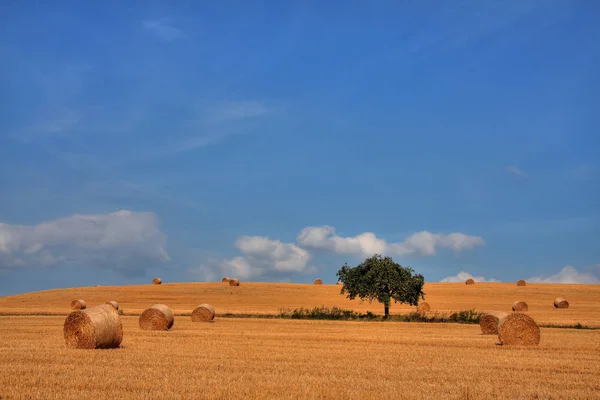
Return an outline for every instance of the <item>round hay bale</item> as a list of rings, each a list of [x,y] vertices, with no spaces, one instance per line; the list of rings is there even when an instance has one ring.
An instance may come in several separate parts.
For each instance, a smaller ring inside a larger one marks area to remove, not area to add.
[[[318,278],[314,280],[314,284],[317,285],[322,285],[322,283],[323,283],[321,279]]]
[[[119,306],[117,302],[115,301],[110,301],[105,304],[111,305],[115,310],[117,310],[119,309]]]
[[[174,325],[174,315],[171,308],[163,304],[156,304],[151,307],[143,311],[139,319],[139,327],[143,330],[168,330]]]
[[[423,314],[430,311],[431,310],[431,306],[426,302],[422,302],[418,305],[417,310],[417,312],[421,314]]]
[[[120,346],[123,338],[123,329],[121,320],[117,312],[111,305],[107,304],[83,310],[74,311],[69,314],[64,322],[63,333],[66,344],[68,348],[83,349],[99,349],[116,348]]]
[[[85,301],[80,299],[81,300],[73,300],[70,304],[71,310],[75,310],[74,311],[86,309],[87,306]]]
[[[499,311],[490,311],[481,316],[480,321],[480,326],[482,334],[486,335],[491,334],[498,334],[498,325],[500,319],[507,315],[507,313]]]
[[[234,279],[230,279],[229,284],[231,286],[239,286],[240,284],[238,279],[236,278],[232,278]]]
[[[466,280],[465,283],[465,284],[470,285],[476,284],[474,283],[476,282],[472,279],[470,278]]]
[[[158,285],[162,284],[162,280],[160,278],[156,277],[154,278],[153,279],[152,284]]]
[[[512,306],[512,310],[517,312],[528,311],[528,305],[526,302],[522,301],[515,301]]]
[[[224,277],[221,282],[223,283],[227,283],[230,282],[231,279],[228,277]]]
[[[563,298],[556,298],[554,301],[554,307],[557,308],[569,308],[569,302]]]
[[[516,312],[507,315],[501,318],[498,324],[498,337],[501,345],[512,345],[529,346],[538,345],[540,341],[540,329],[536,322],[527,314]]]
[[[211,322],[214,320],[215,314],[213,307],[208,304],[201,304],[194,309],[192,313],[191,318],[193,322]]]
[[[520,280],[517,282],[517,286],[526,286],[526,282],[524,280]]]
[[[339,281],[335,284],[339,285],[343,285],[344,284],[340,281]]]

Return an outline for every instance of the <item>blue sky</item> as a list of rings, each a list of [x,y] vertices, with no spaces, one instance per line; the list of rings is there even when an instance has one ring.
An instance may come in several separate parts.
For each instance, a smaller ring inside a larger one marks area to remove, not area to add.
[[[335,272],[345,261],[353,266],[375,251],[383,253],[423,274],[428,281],[475,279],[600,283],[600,46],[599,3],[588,1],[463,2],[459,5],[436,2],[276,2],[59,2],[0,2],[0,295],[58,287],[144,283],[159,275],[165,282],[220,279],[224,274],[251,281],[336,282]]]

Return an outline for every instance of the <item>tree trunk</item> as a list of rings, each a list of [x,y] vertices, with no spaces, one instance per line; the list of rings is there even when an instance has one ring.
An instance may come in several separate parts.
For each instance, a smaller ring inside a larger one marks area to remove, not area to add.
[[[389,316],[389,306],[390,305],[386,304],[384,306],[384,313],[385,311],[384,317],[386,320]]]

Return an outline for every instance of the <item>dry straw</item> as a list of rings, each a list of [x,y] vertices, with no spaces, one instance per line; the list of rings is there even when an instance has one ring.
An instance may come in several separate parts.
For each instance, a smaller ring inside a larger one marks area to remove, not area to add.
[[[498,324],[498,338],[501,345],[510,345],[529,346],[538,345],[540,341],[540,329],[536,322],[527,314],[516,312],[507,315],[501,318]]]
[[[239,286],[240,284],[239,280],[236,278],[234,278],[229,280],[229,285],[232,286]]]
[[[79,349],[97,349],[116,348],[120,346],[123,338],[123,327],[119,316],[117,312],[111,305],[107,304],[84,310],[74,311],[69,314],[65,321],[63,331],[64,337],[67,347]]]
[[[143,311],[139,319],[139,327],[143,330],[168,330],[174,325],[174,315],[172,309],[165,305],[161,304],[156,304],[151,307]]]
[[[318,278],[314,280],[314,284],[317,285],[322,285],[322,283],[323,283],[321,279]]]
[[[227,283],[230,282],[231,279],[229,277],[226,277],[222,278],[221,282],[223,283]]]
[[[423,314],[430,311],[431,310],[431,306],[426,302],[421,302],[417,307],[417,312],[421,314]]]
[[[119,306],[117,302],[115,301],[110,301],[105,304],[107,304],[111,305],[115,310],[118,310],[119,308]]]
[[[472,279],[470,278],[466,280],[465,283],[465,284],[470,285],[476,284],[474,283],[476,282]]]
[[[201,304],[194,309],[192,313],[191,318],[193,322],[211,322],[214,320],[215,314],[213,307],[208,304]]]
[[[87,306],[85,301],[80,299],[81,300],[73,300],[70,305],[71,309],[75,311],[80,310],[86,309]]]
[[[480,326],[482,334],[486,335],[491,334],[498,334],[498,325],[500,319],[507,315],[507,313],[499,311],[490,311],[481,316],[480,321]]]
[[[526,282],[524,280],[520,280],[517,282],[517,286],[526,286]]]
[[[569,302],[563,298],[556,298],[554,301],[554,307],[557,308],[569,308]]]
[[[528,311],[528,305],[526,302],[522,301],[517,301],[513,303],[512,308],[513,311],[521,312],[522,311]]]

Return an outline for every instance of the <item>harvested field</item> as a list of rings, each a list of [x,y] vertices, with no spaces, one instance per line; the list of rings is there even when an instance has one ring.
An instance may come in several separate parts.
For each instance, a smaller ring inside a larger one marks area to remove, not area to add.
[[[198,390],[202,387],[202,399],[245,399],[262,398],[309,399],[324,398],[335,399],[420,398],[430,399],[571,398],[595,398],[600,388],[597,378],[600,373],[600,331],[543,328],[540,346],[525,349],[495,345],[497,337],[481,335],[479,326],[454,324],[386,323],[241,319],[220,318],[218,323],[197,325],[188,318],[180,319],[170,332],[143,331],[137,328],[137,317],[122,317],[125,333],[121,349],[84,351],[67,349],[62,338],[63,317],[0,317],[0,334],[3,339],[0,354],[0,396],[7,398],[79,399],[86,398],[198,398]]]
[[[169,305],[176,315],[189,314],[200,303],[209,303],[217,312],[217,316],[228,313],[241,314],[277,314],[281,309],[308,308],[324,305],[328,307],[336,306],[361,312],[371,311],[380,314],[384,313],[382,304],[347,300],[346,296],[340,295],[340,285],[328,285],[269,283],[246,283],[234,288],[219,282],[209,283],[171,283],[158,286],[149,285],[88,287],[50,290],[0,298],[0,314],[49,314],[66,315],[69,309],[64,307],[74,298],[85,298],[89,306],[104,304],[107,299],[115,299],[127,314],[139,314],[150,305],[160,303]],[[571,325],[579,323],[600,328],[600,285],[552,284],[530,284],[525,287],[518,287],[513,283],[479,283],[466,289],[464,283],[426,283],[424,289],[426,302],[432,305],[431,312],[450,312],[475,308],[480,311],[502,311],[510,313],[513,300],[519,299],[528,303],[529,314],[540,324],[556,324]],[[390,311],[394,314],[414,312],[415,307],[392,303]],[[567,309],[554,309],[553,302],[557,295],[569,299],[571,306]]]

